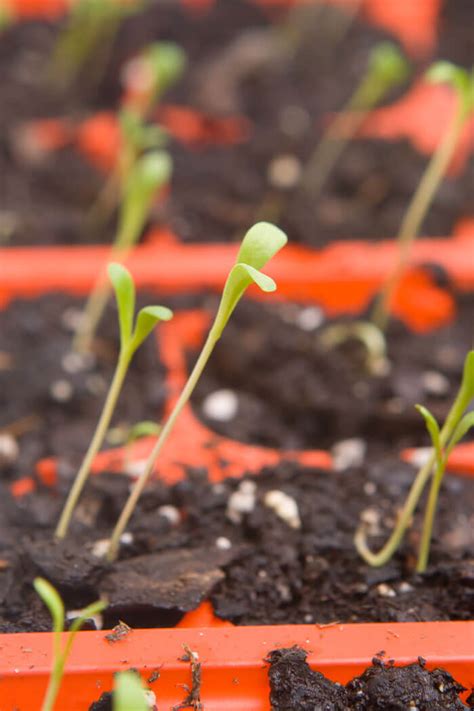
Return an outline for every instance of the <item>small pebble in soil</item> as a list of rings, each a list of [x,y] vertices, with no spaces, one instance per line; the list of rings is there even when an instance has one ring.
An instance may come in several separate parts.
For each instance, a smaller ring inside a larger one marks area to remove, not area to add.
[[[147,464],[147,459],[137,460],[127,462],[125,466],[125,470],[126,474],[133,478],[137,478],[143,473],[145,469]]]
[[[382,531],[380,526],[381,520],[381,516],[380,511],[373,507],[369,507],[362,511],[360,515],[360,519],[365,525],[367,529],[367,534],[370,536],[374,536],[381,535]]]
[[[171,505],[164,505],[159,507],[157,513],[161,516],[167,519],[171,526],[176,526],[181,522],[181,516],[179,510],[175,507]]]
[[[223,536],[217,538],[215,544],[218,549],[223,550],[229,550],[232,546],[232,542],[227,538]]]
[[[294,105],[286,105],[280,112],[278,118],[280,129],[287,135],[293,137],[297,137],[307,131],[311,125],[311,118],[308,112],[302,106]]]
[[[61,322],[64,327],[69,331],[74,332],[79,329],[82,322],[83,317],[83,313],[80,309],[73,307],[68,307],[63,313],[61,317]]]
[[[234,491],[228,499],[226,515],[229,520],[237,524],[241,522],[244,514],[250,513],[254,510],[256,502],[256,486],[255,482],[247,480],[243,480],[239,485],[236,491]]]
[[[203,414],[207,417],[216,421],[223,422],[227,422],[231,420],[236,416],[238,409],[238,397],[234,391],[227,389],[222,389],[209,394],[205,399],[202,405]]]
[[[281,155],[274,158],[270,161],[267,171],[267,178],[269,183],[274,187],[280,189],[290,189],[296,186],[301,176],[302,169],[301,164],[296,156],[288,154],[289,155]]]
[[[17,459],[19,455],[19,447],[15,438],[10,433],[0,434],[0,467],[8,466],[14,463]]]
[[[305,331],[311,331],[315,330],[321,326],[325,318],[322,309],[315,307],[306,307],[299,311],[296,318],[296,325]]]
[[[349,438],[351,439],[342,440],[336,443],[331,449],[331,453],[333,461],[333,465],[336,471],[342,471],[351,467],[357,467],[362,465],[366,453],[367,445],[365,441],[359,438]]]
[[[93,364],[93,358],[86,354],[81,354],[73,352],[69,352],[64,355],[61,362],[62,369],[69,374],[76,374],[87,370],[91,368]]]
[[[447,377],[436,371],[426,371],[422,376],[422,382],[423,388],[427,394],[438,396],[443,396],[449,393],[450,387],[450,383]]]
[[[382,583],[377,586],[376,591],[377,589],[377,593],[380,597],[391,598],[396,597],[396,593],[394,589],[385,583]]]
[[[101,539],[97,541],[92,545],[91,554],[98,558],[104,558],[107,553],[109,548],[110,540],[108,539]]]
[[[373,496],[376,492],[377,488],[374,482],[369,481],[364,483],[363,489],[365,494],[369,496]]]
[[[64,403],[70,401],[73,395],[74,390],[72,384],[68,380],[62,379],[53,382],[49,389],[50,395],[53,400],[60,403]]]
[[[301,522],[297,503],[294,499],[284,492],[280,490],[269,490],[264,497],[264,505],[273,510],[277,516],[283,520],[289,527],[296,529],[301,528]]]

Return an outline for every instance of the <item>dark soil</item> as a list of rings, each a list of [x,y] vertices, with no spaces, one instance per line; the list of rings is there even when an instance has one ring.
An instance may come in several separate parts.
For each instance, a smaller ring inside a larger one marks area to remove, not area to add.
[[[400,551],[390,563],[379,569],[369,568],[356,554],[352,537],[361,517],[371,521],[371,546],[380,546],[393,526],[396,508],[402,502],[413,479],[414,469],[386,457],[370,467],[331,473],[284,463],[251,479],[255,482],[255,507],[240,517],[229,518],[228,507],[235,511],[235,497],[229,502],[241,483],[230,478],[219,484],[209,484],[203,471],[192,471],[184,481],[169,488],[157,480],[142,499],[128,530],[132,534],[122,546],[121,559],[110,568],[94,552],[96,542],[108,536],[129,491],[129,477],[105,474],[93,477],[82,498],[69,537],[61,545],[52,542],[52,533],[70,477],[61,477],[60,496],[44,488],[15,501],[2,485],[0,557],[8,563],[0,572],[0,632],[49,628],[49,620],[31,588],[31,580],[40,573],[60,590],[68,610],[79,608],[106,592],[110,604],[102,618],[107,629],[122,621],[133,627],[174,626],[184,614],[210,595],[218,615],[239,624],[319,623],[373,621],[467,620],[472,616],[473,594],[472,527],[469,523],[474,503],[474,482],[468,478],[448,476],[442,492],[429,569],[424,576],[413,573],[414,557],[419,538],[420,516],[416,520]],[[267,492],[281,490],[296,502],[301,526],[293,529],[264,504]],[[180,513],[178,522],[172,522],[164,506],[174,506]]]
[[[198,386],[193,400],[196,413],[216,432],[242,441],[287,449],[326,448],[348,438],[360,437],[370,444],[384,443],[394,449],[428,443],[424,423],[414,405],[422,402],[442,421],[460,385],[464,357],[472,345],[473,302],[471,297],[461,297],[458,316],[453,324],[424,335],[413,335],[401,323],[393,322],[388,330],[388,352],[391,368],[387,375],[375,376],[368,374],[365,362],[366,351],[360,342],[350,341],[342,346],[328,350],[320,342],[326,323],[308,331],[299,325],[307,314],[318,316],[318,311],[295,305],[265,305],[247,300],[240,304],[228,325]],[[223,389],[231,390],[237,398],[237,413],[226,422],[205,415],[208,395]],[[440,374],[442,391],[435,391]]]
[[[165,98],[218,115],[243,114],[255,124],[254,134],[244,145],[193,151],[175,144],[171,148],[175,161],[172,195],[165,214],[156,215],[156,220],[166,219],[184,241],[234,241],[259,216],[277,220],[288,231],[292,240],[319,246],[335,239],[358,237],[378,239],[396,234],[406,206],[427,162],[406,143],[355,142],[347,151],[319,199],[304,197],[298,189],[280,189],[271,184],[268,173],[273,160],[288,155],[303,165],[319,140],[326,114],[342,108],[363,73],[371,47],[388,36],[357,19],[348,24],[346,16],[335,8],[306,8],[289,16],[279,12],[272,17],[246,0],[217,0],[213,9],[203,16],[188,14],[176,2],[152,3],[149,10],[127,20],[118,36],[104,80],[94,87],[90,85],[91,72],[86,71],[80,83],[64,94],[53,89],[44,79],[57,28],[41,22],[25,23],[2,34],[0,102],[2,106],[0,153],[1,176],[0,239],[4,244],[79,243],[110,241],[114,232],[113,223],[92,227],[84,219],[104,179],[70,149],[33,164],[18,149],[15,131],[21,122],[32,118],[66,115],[75,119],[101,108],[117,108],[121,93],[119,77],[122,63],[151,40],[166,38],[179,42],[189,54],[189,68],[180,83]],[[427,234],[446,235],[461,215],[472,212],[469,200],[474,168],[472,162],[462,178],[446,180],[422,229]],[[461,1],[446,3],[440,49],[456,47],[456,54],[472,64],[472,45],[467,35],[469,8]]]
[[[351,680],[345,687],[329,680],[320,672],[311,670],[306,662],[306,651],[296,648],[282,649],[271,652],[268,658],[270,665],[269,674],[271,689],[270,700],[272,711],[346,711],[404,711],[415,708],[419,711],[455,711],[469,708],[459,699],[459,692],[466,690],[453,679],[449,673],[442,669],[427,670],[421,658],[418,663],[402,667],[395,667],[389,663],[385,664],[380,658],[374,658],[372,667],[366,670],[362,675]]]
[[[115,307],[111,305],[97,334],[93,357],[79,363],[70,353],[72,340],[71,322],[83,306],[83,301],[55,293],[32,300],[17,300],[0,314],[0,432],[10,431],[14,434],[18,433],[19,457],[9,466],[0,463],[0,473],[7,478],[30,474],[36,462],[43,457],[54,455],[59,457],[64,466],[77,466],[94,431],[115,368],[118,352],[118,325]],[[158,360],[155,342],[151,336],[135,355],[119,402],[113,424],[126,428],[144,419],[155,419],[161,415],[166,393],[164,369]],[[144,303],[157,303],[156,297],[152,297]]]

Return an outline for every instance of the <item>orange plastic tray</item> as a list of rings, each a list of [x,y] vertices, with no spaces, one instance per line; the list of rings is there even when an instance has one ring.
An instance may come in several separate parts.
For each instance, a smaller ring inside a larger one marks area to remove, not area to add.
[[[429,667],[443,666],[468,688],[474,686],[474,622],[256,627],[237,627],[215,619],[209,602],[185,616],[176,630],[134,630],[124,639],[110,644],[102,632],[80,632],[69,663],[57,709],[84,711],[103,691],[111,689],[113,672],[132,667],[140,670],[145,680],[157,670],[160,678],[151,684],[157,695],[159,707],[168,709],[184,700],[183,684],[190,684],[190,666],[180,660],[185,644],[198,653],[202,664],[202,700],[206,710],[269,711],[268,682],[264,658],[271,649],[298,644],[310,652],[309,663],[341,683],[368,667],[372,658],[382,650],[398,664],[413,662],[420,655],[427,659]],[[353,293],[369,295],[383,277],[371,262],[374,255],[384,255],[377,267],[387,269],[393,245],[387,244],[375,249],[357,242],[351,247],[365,256],[355,260],[348,247],[341,265],[341,245],[322,254],[295,247],[286,249],[286,259],[275,260],[270,272],[280,282],[280,295],[319,301],[323,295],[334,310],[354,310]],[[139,248],[129,262],[139,286],[174,292],[185,289],[221,288],[227,270],[235,255],[235,246],[202,245],[184,248],[167,233],[152,236],[147,245]],[[30,250],[4,250],[0,256],[3,305],[16,296],[38,294],[57,289],[79,293],[87,292],[108,253],[105,248],[34,249]],[[222,475],[216,460],[223,456],[230,463],[224,474],[236,475],[276,461],[283,455],[275,450],[245,446],[210,433],[187,409],[161,461],[160,474],[172,482],[182,475],[182,463],[205,463],[214,479]],[[0,711],[39,711],[51,663],[52,636],[44,633],[0,635]],[[162,356],[169,369],[170,407],[185,378],[184,348],[199,343],[208,317],[201,312],[181,313],[161,331]],[[412,313],[421,310],[416,322],[427,328],[426,311],[431,324],[450,317],[452,304],[442,299],[443,293],[414,271],[404,286],[415,300],[410,307]],[[472,236],[466,223],[455,240],[441,240],[435,256],[445,255],[447,270],[465,288],[473,287],[474,269],[460,269]],[[330,466],[328,453],[316,452],[284,453],[312,465]],[[121,450],[100,454],[95,468],[105,465],[120,467]],[[40,463],[40,474],[47,483],[54,483],[55,465],[51,460]],[[423,260],[433,256],[433,242],[428,240],[418,244],[415,258]],[[27,478],[16,483],[15,492],[19,496],[34,487],[33,480]],[[134,457],[145,455],[150,441],[137,442]],[[406,304],[406,293],[399,293],[399,305]],[[472,462],[472,450],[465,455],[465,463]],[[433,297],[438,296],[436,319]],[[430,309],[424,308],[428,291]],[[207,446],[211,437],[215,451]]]

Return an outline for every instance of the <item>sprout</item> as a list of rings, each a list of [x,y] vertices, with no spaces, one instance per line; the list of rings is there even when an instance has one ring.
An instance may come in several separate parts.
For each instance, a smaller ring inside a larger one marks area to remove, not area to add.
[[[110,560],[116,559],[120,538],[125,529],[139,499],[154,468],[156,460],[170,433],[180,413],[190,397],[232,313],[248,287],[254,282],[264,293],[276,290],[276,283],[268,276],[259,271],[287,242],[287,237],[281,230],[271,224],[262,222],[255,225],[249,230],[243,240],[235,262],[227,278],[217,313],[202,350],[183,390],[162,430],[148,459],[144,470],[135,484],[116,525],[111,540],[108,556]]]
[[[129,251],[137,242],[147,219],[157,191],[169,182],[172,170],[172,164],[168,153],[161,151],[154,151],[143,156],[136,162],[127,179],[120,211],[118,231],[112,249],[111,259],[125,259]],[[101,274],[90,294],[74,338],[73,349],[82,352],[87,351],[90,347],[91,342],[110,295],[110,287],[105,283]]]
[[[149,711],[149,706],[140,677],[133,671],[119,672],[115,677],[113,699],[113,711]]]
[[[86,64],[94,56],[94,69],[93,76],[96,83],[100,78],[104,68],[107,63],[112,45],[122,22],[126,17],[138,12],[146,5],[148,0],[128,0],[124,1],[110,0],[76,0],[70,3],[70,11],[68,25],[59,37],[54,51],[51,70],[53,76],[58,83],[64,86],[76,80]]]
[[[301,181],[305,190],[312,198],[320,192],[349,141],[354,137],[370,110],[380,103],[391,89],[407,80],[411,67],[396,45],[389,42],[381,42],[374,48],[370,54],[366,73],[352,95],[344,109],[331,124],[308,161]],[[349,125],[347,113],[352,114]]]
[[[416,406],[424,418],[433,446],[433,451],[428,461],[419,471],[413,483],[394,531],[385,545],[378,553],[374,553],[368,548],[366,540],[366,530],[362,526],[355,534],[355,544],[359,553],[366,562],[373,566],[381,566],[387,563],[398,548],[429,478],[433,476],[424,519],[422,537],[418,554],[417,572],[424,572],[427,566],[434,518],[436,511],[438,497],[449,455],[454,447],[474,424],[474,412],[465,413],[474,398],[474,351],[469,351],[465,360],[461,385],[455,400],[441,429],[435,419],[427,409],[421,406]]]
[[[65,608],[60,596],[56,590],[49,582],[42,578],[36,578],[33,584],[37,593],[49,610],[53,624],[53,665],[46,693],[40,711],[53,711],[62,680],[66,663],[70,653],[76,634],[84,624],[86,620],[103,611],[106,607],[106,603],[102,601],[95,602],[85,608],[79,617],[75,618],[70,628],[66,643],[63,648],[61,638],[64,628]]]
[[[372,321],[383,331],[387,326],[392,299],[409,260],[413,243],[448,168],[467,120],[474,110],[474,69],[469,71],[445,61],[434,63],[426,75],[429,81],[447,83],[453,88],[457,97],[457,108],[454,116],[437,148],[428,164],[404,216],[398,235],[398,253],[394,267],[383,288],[373,310]]]
[[[161,306],[148,306],[141,309],[138,313],[134,324],[135,306],[135,288],[133,280],[126,268],[119,264],[113,263],[108,266],[108,273],[114,289],[118,308],[118,314],[120,333],[120,351],[116,368],[102,412],[93,437],[70,492],[59,521],[55,534],[57,538],[65,538],[72,515],[83,488],[88,478],[93,461],[103,443],[111,421],[129,366],[134,354],[160,321],[166,321],[171,319],[173,314],[168,308]]]
[[[166,41],[158,41],[149,45],[136,57],[129,62],[125,69],[125,83],[130,90],[134,106],[142,116],[146,116],[156,101],[162,96],[164,92],[179,80],[186,67],[186,55],[182,48],[175,43]]]

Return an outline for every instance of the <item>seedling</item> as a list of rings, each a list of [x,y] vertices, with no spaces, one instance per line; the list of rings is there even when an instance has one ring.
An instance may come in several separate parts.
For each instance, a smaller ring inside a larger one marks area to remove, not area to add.
[[[135,302],[135,288],[133,280],[126,268],[119,264],[113,263],[108,266],[108,272],[115,294],[117,304],[120,333],[120,351],[116,368],[97,427],[68,497],[60,518],[55,534],[57,538],[64,538],[66,534],[75,508],[83,488],[89,476],[93,461],[104,441],[131,361],[136,351],[149,335],[160,321],[167,321],[171,319],[173,314],[168,308],[161,306],[148,306],[141,309],[138,313],[134,324]]]
[[[425,76],[432,82],[449,84],[454,90],[457,96],[457,108],[442,140],[427,166],[416,191],[413,196],[402,222],[397,239],[398,243],[398,252],[395,265],[375,305],[372,316],[372,322],[384,331],[387,326],[392,299],[409,260],[413,243],[446,172],[458,144],[463,129],[468,119],[474,110],[474,68],[469,71],[445,61],[434,63]]]
[[[355,536],[355,544],[359,553],[366,562],[373,566],[381,566],[387,563],[399,547],[427,483],[432,476],[432,481],[425,514],[416,570],[421,573],[425,571],[427,566],[434,519],[440,489],[444,475],[448,458],[453,448],[474,424],[474,412],[465,412],[474,398],[474,351],[470,351],[465,360],[461,385],[456,398],[441,429],[432,415],[425,407],[417,406],[424,419],[433,444],[433,450],[426,464],[421,467],[413,483],[395,528],[388,541],[378,553],[374,553],[368,548],[365,527],[360,527]]]
[[[263,292],[273,292],[276,288],[275,281],[259,270],[287,243],[287,236],[274,225],[262,222],[255,225],[249,230],[243,240],[235,263],[230,271],[225,284],[217,313],[202,350],[185,386],[161,432],[150,454],[144,469],[134,486],[113,532],[107,557],[112,561],[116,557],[120,539],[155,466],[156,460],[168,438],[178,417],[191,395],[233,311],[249,286],[254,282]]]
[[[53,624],[53,665],[46,693],[40,711],[53,711],[62,680],[66,663],[72,648],[75,636],[87,620],[103,611],[107,606],[104,601],[97,601],[86,607],[79,617],[75,618],[71,625],[65,645],[63,646],[61,637],[64,630],[65,608],[60,596],[56,590],[49,582],[42,578],[36,578],[33,584],[37,593],[49,610]]]
[[[172,42],[161,41],[152,43],[126,65],[124,80],[130,95],[129,100],[136,112],[145,117],[167,89],[177,82],[185,70],[186,64],[186,54],[180,46]]]
[[[113,42],[122,22],[126,17],[138,12],[147,4],[147,0],[70,0],[70,11],[68,25],[59,38],[53,55],[52,66],[52,75],[59,84],[65,86],[75,81],[87,63],[94,56],[94,80],[98,81],[107,62]]]
[[[113,699],[113,711],[150,711],[150,706],[147,700],[146,693],[143,687],[140,677],[132,671],[119,672],[115,677]]]
[[[125,259],[128,253],[138,240],[146,222],[157,191],[169,182],[173,165],[169,156],[165,151],[156,151],[145,155],[137,161],[128,178],[120,210],[118,231],[112,249],[111,259]],[[88,299],[73,342],[73,349],[82,352],[89,350],[91,342],[110,295],[110,287],[104,280],[104,275],[101,274],[91,292]]]
[[[348,143],[355,135],[368,114],[387,94],[391,89],[405,81],[409,77],[410,66],[395,44],[387,42],[381,42],[371,52],[366,73],[345,107],[337,116],[331,124],[310,158],[305,168],[302,179],[302,186],[309,196],[314,198],[322,189]]]
[[[164,147],[169,139],[166,131],[156,123],[149,125],[146,121],[157,102],[168,88],[179,79],[186,65],[186,55],[179,46],[171,42],[155,42],[144,49],[139,56],[128,63],[125,72],[125,79],[128,91],[124,107],[119,113],[120,133],[120,147],[116,164],[89,215],[89,221],[106,218],[114,209],[119,199],[123,195],[128,178],[135,164],[144,151]]]

